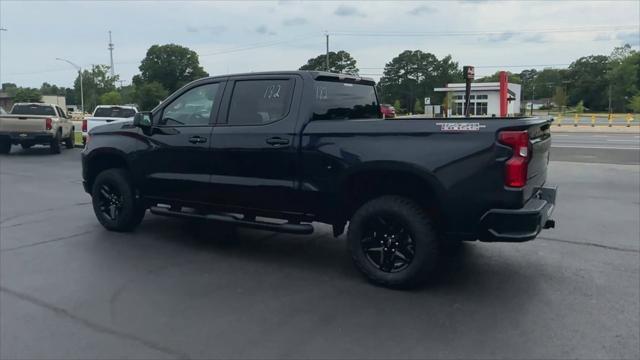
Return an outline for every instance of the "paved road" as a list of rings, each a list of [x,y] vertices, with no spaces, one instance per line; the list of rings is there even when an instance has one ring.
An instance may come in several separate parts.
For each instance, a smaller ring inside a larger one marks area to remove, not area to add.
[[[553,133],[552,138],[552,147],[551,160],[584,162],[636,165],[640,163],[640,135],[634,134],[604,134],[582,133]]]
[[[636,134],[603,134],[581,133],[553,133],[553,147],[574,148],[607,149],[621,149],[640,150],[640,135]]]
[[[217,228],[148,215],[136,233],[122,234],[107,232],[96,223],[87,195],[81,191],[78,150],[64,151],[62,155],[48,155],[46,149],[14,150],[14,154],[0,157],[0,358],[301,358],[638,358],[640,354],[640,261],[640,179],[639,166],[569,162],[563,156],[552,160],[549,181],[560,186],[556,229],[544,232],[536,241],[522,244],[467,243],[462,253],[443,262],[438,279],[422,289],[404,292],[375,287],[365,282],[352,265],[342,239],[333,239],[327,227],[318,224],[314,236],[293,236],[241,230],[235,242],[222,237]]]

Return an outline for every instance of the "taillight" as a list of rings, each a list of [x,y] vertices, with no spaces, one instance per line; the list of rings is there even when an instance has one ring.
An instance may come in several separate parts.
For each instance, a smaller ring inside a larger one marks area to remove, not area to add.
[[[88,120],[84,119],[82,121],[82,132],[87,132],[87,121]]]
[[[50,118],[45,118],[45,126],[46,130],[51,130],[52,128],[52,119]]]
[[[510,146],[513,150],[513,155],[505,164],[505,185],[511,187],[525,187],[527,180],[527,174],[528,164],[530,157],[528,131],[504,131],[499,133],[499,142],[505,145]]]

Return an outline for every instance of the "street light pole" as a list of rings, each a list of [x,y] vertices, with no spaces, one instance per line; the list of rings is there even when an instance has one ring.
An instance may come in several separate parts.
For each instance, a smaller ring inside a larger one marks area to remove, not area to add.
[[[1,78],[1,65],[0,68],[0,90],[2,90],[1,87],[2,83]],[[3,31],[7,31],[7,29],[5,28],[0,28],[0,34],[1,34],[2,30]],[[1,35],[0,36],[0,47],[2,43],[1,36]],[[2,52],[0,49],[0,54],[2,54]],[[2,62],[0,58],[0,60],[0,65]]]
[[[80,81],[81,102],[81,109],[84,114],[85,109],[84,106],[83,81],[82,74],[82,68],[78,65],[66,59],[60,58],[56,58],[56,60],[62,61],[66,62],[75,68],[76,68],[79,73]]]

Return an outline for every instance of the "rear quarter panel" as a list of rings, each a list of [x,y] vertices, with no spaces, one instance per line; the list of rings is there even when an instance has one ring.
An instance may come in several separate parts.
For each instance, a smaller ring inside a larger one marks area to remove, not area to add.
[[[528,129],[532,120],[518,119],[418,120],[362,120],[340,121],[312,121],[305,127],[301,140],[302,161],[301,166],[301,186],[305,199],[321,204],[323,209],[336,209],[340,194],[350,176],[361,171],[378,168],[404,170],[421,176],[436,194],[447,219],[449,228],[462,232],[468,232],[482,214],[490,208],[514,208],[522,206],[526,195],[522,190],[505,188],[503,179],[504,163],[510,156],[511,149],[496,143],[497,132],[505,127]],[[454,131],[443,130],[446,123],[462,123],[478,124],[476,130]]]

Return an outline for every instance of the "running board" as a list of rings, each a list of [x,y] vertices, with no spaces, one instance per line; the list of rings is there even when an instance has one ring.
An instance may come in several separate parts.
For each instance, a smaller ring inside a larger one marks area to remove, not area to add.
[[[157,215],[187,218],[192,218],[209,220],[227,223],[243,227],[284,233],[299,234],[312,234],[314,230],[313,226],[310,224],[301,224],[287,223],[281,224],[258,221],[250,221],[239,218],[233,215],[221,214],[199,214],[176,211],[162,207],[152,206],[150,208],[150,212]]]

